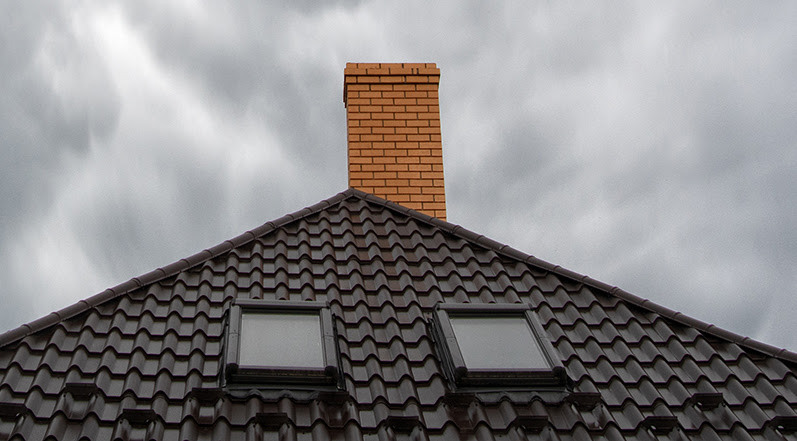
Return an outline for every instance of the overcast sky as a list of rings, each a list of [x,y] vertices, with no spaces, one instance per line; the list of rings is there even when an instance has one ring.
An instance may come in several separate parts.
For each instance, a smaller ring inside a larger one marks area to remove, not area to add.
[[[448,220],[551,262],[593,277],[686,314],[777,346],[797,349],[797,2],[626,2],[376,2],[170,2],[166,1],[15,2],[0,9],[0,194],[0,333],[340,192],[347,187],[345,115],[341,92],[345,62],[436,62],[442,71],[440,90]]]

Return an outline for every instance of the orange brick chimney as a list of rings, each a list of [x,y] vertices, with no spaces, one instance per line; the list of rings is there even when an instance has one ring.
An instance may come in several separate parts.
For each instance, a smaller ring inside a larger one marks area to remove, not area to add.
[[[347,63],[344,73],[344,103],[347,109],[349,186],[444,220],[446,216],[438,90],[440,72],[434,63]]]

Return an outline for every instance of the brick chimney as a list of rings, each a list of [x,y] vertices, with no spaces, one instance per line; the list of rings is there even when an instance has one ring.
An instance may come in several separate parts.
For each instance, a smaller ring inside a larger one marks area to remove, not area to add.
[[[439,70],[434,63],[347,63],[344,73],[344,103],[347,109],[349,186],[444,220],[446,215],[444,180],[438,94]]]

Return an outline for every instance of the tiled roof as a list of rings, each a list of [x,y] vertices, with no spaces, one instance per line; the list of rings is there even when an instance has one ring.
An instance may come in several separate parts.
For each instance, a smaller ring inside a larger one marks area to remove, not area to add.
[[[137,278],[0,336],[0,439],[215,440],[219,439],[360,440],[425,439],[432,440],[609,439],[787,439],[797,424],[797,355],[713,327],[591,279],[560,268],[458,227],[351,189],[320,203],[275,221],[191,257]],[[439,303],[527,303],[544,328],[570,379],[569,390],[560,397],[506,393],[488,397],[451,391],[429,329],[433,308]],[[235,298],[326,301],[334,317],[342,365],[343,391],[310,393],[253,389],[233,393],[219,387],[224,353],[224,316]]]

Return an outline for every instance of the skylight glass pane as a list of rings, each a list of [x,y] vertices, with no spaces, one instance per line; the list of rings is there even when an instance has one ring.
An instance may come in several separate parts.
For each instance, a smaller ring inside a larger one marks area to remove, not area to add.
[[[450,320],[467,369],[545,369],[550,368],[525,318],[521,316],[511,317],[489,317],[451,316]]]
[[[316,314],[243,312],[242,319],[240,341],[240,365],[245,366],[299,368],[324,368],[323,352],[320,329],[320,317]]]

